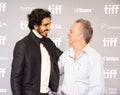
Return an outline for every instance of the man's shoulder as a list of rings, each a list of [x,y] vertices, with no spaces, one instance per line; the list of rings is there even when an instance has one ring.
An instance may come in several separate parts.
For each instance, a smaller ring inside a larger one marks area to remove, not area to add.
[[[89,54],[89,57],[95,59],[101,59],[102,57],[101,53],[95,49],[96,48],[91,47],[88,54]]]
[[[44,38],[49,42],[54,43],[49,37]]]
[[[28,35],[26,35],[26,36],[22,38],[16,42],[16,45],[26,45],[31,41],[31,37]]]
[[[52,40],[48,37],[45,38],[45,39],[47,43],[51,46],[56,46],[53,40]]]

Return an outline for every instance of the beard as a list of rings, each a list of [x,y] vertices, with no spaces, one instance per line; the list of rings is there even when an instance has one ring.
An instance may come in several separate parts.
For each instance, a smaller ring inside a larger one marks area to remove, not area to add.
[[[42,31],[39,29],[37,30],[38,32],[42,37],[45,37],[49,34],[46,32],[50,31],[47,29],[43,31]]]

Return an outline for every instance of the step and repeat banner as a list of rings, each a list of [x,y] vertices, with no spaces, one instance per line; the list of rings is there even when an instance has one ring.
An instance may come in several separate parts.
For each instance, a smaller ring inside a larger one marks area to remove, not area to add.
[[[92,25],[94,30],[94,34],[90,44],[94,47],[100,52],[103,57],[104,61],[104,65],[105,91],[105,95],[120,95],[120,1],[118,0],[66,0],[0,0],[0,95],[12,95],[11,91],[10,82],[11,64],[13,56],[13,50],[16,42],[28,34],[30,30],[28,29],[27,25],[28,23],[27,18],[27,14],[28,14],[35,8],[44,8],[49,10],[52,14],[52,19],[51,30],[49,34],[49,36],[60,49],[64,51],[68,48],[67,39],[67,34],[71,26],[74,22],[76,20],[80,18],[87,19],[91,22]]]

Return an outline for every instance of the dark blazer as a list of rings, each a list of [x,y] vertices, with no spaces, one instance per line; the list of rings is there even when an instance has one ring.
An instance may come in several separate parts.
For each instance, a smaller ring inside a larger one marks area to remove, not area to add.
[[[29,32],[31,33],[24,38],[16,43],[14,50],[13,57],[11,73],[11,86],[13,94],[14,95],[39,95],[40,91],[40,87],[41,71],[41,54],[40,47],[39,38],[36,37],[33,32]],[[51,70],[49,86],[52,91],[57,91],[59,80],[59,74],[58,63],[57,65],[58,58],[62,53],[49,38],[44,38],[44,45],[48,52],[50,56],[51,66]]]

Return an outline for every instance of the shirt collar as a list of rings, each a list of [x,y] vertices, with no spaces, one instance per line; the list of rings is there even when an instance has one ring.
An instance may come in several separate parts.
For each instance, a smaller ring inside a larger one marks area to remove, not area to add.
[[[70,48],[69,51],[69,58],[70,56],[73,60],[74,58],[74,48]]]
[[[39,38],[43,38],[42,37],[38,32],[33,29],[32,31],[35,35],[36,36]]]
[[[89,50],[90,46],[88,43],[83,49],[78,57],[83,53],[86,53],[87,54]],[[74,58],[74,48],[70,48],[69,51],[69,56],[72,58]]]
[[[90,46],[88,43],[83,50],[82,52],[88,53]]]

